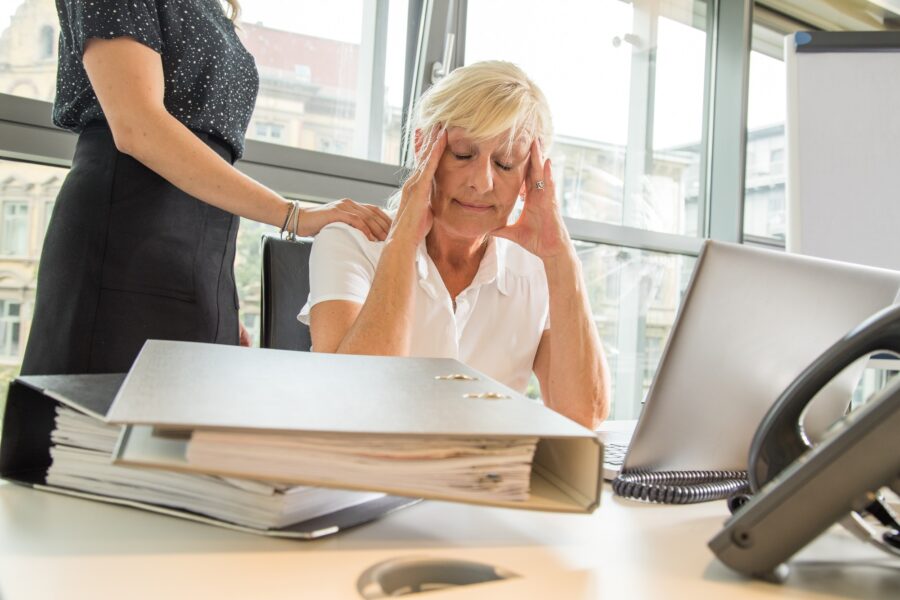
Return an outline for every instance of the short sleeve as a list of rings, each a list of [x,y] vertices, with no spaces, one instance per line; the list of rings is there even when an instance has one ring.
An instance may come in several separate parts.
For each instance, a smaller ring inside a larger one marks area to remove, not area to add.
[[[301,309],[298,319],[305,324],[309,325],[309,314],[312,306],[324,301],[341,300],[364,303],[371,287],[375,272],[375,264],[366,250],[366,244],[372,245],[358,230],[342,223],[334,223],[322,229],[316,237],[311,251],[309,267],[310,293],[307,303]]]
[[[112,39],[119,37],[130,37],[160,54],[163,49],[160,20],[155,0],[63,0],[64,7],[60,7],[60,18],[65,20],[63,31],[68,30],[71,36],[71,50],[79,56],[83,54],[86,42],[92,38]]]

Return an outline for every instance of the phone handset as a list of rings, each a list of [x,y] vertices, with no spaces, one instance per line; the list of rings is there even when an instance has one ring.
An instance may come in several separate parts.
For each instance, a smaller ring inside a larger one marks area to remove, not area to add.
[[[900,355],[900,305],[886,308],[864,321],[826,351],[800,374],[785,390],[762,420],[751,444],[748,473],[751,490],[755,493],[813,446],[802,430],[802,413],[814,396],[839,373],[858,359],[877,351],[888,351]]]
[[[822,441],[811,448],[799,424],[805,407],[822,387],[854,361],[877,351],[887,351],[900,354],[900,306],[894,306],[875,314],[827,350],[788,387],[765,416],[752,442],[748,474],[753,494],[738,508],[709,545],[722,562],[742,573],[781,581],[787,574],[786,560],[835,523],[840,522],[856,536],[893,556],[900,556],[900,525],[888,506],[879,501],[879,490],[887,486],[900,494],[900,378],[896,378],[862,406],[834,425]],[[888,529],[883,532],[871,527],[861,516],[862,511],[874,516]]]

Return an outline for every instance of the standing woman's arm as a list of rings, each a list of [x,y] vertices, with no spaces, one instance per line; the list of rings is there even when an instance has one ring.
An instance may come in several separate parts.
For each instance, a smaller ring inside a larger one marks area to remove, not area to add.
[[[118,149],[134,158],[186,193],[225,211],[260,222],[281,226],[288,212],[290,203],[273,191],[242,173],[220,157],[166,110],[164,103],[164,78],[161,57],[157,52],[129,37],[117,37],[113,39],[90,38],[85,45],[83,64],[106,118]],[[319,207],[305,209],[300,216],[297,234],[313,235],[328,223],[340,221],[358,228],[371,239],[385,239],[390,226],[390,219],[378,208],[344,200]]]

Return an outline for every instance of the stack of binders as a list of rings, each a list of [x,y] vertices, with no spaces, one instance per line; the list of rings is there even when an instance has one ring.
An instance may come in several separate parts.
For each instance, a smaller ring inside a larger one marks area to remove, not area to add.
[[[198,477],[268,494],[293,489],[320,490],[328,507],[328,493],[333,493],[333,512],[312,518],[310,526],[293,527],[296,537],[312,537],[363,522],[414,501],[409,498],[428,498],[525,509],[583,513],[596,509],[601,482],[602,446],[594,433],[455,360],[443,359],[332,355],[150,340],[126,376],[93,375],[19,378],[11,387],[0,454],[0,475],[38,487],[115,501],[115,476],[77,455],[76,468],[96,469],[93,485],[51,475],[63,462],[49,454],[59,405],[114,428],[119,436],[107,465],[133,473]],[[166,499],[152,498],[128,504],[192,518],[236,524],[236,515],[213,515],[195,506],[166,504]],[[271,527],[268,534],[289,535],[283,527]],[[205,494],[214,499],[225,490]],[[284,525],[270,515],[269,524]],[[72,470],[72,452],[65,459]],[[70,425],[75,415],[66,413]]]

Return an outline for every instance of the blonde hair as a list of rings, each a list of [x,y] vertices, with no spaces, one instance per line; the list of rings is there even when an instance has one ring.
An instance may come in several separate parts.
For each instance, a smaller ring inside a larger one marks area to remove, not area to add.
[[[522,69],[512,63],[503,61],[483,61],[456,69],[426,91],[415,106],[405,137],[405,143],[410,144],[412,135],[419,129],[425,138],[451,127],[462,127],[477,143],[508,132],[511,143],[523,135],[529,141],[539,138],[546,154],[552,142],[552,121],[549,106],[543,93]]]
[[[237,20],[240,15],[241,9],[240,5],[239,0],[223,0],[228,5],[227,16],[233,22]]]

